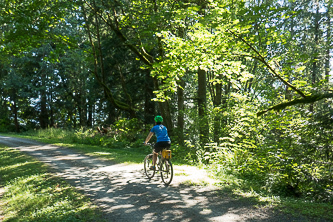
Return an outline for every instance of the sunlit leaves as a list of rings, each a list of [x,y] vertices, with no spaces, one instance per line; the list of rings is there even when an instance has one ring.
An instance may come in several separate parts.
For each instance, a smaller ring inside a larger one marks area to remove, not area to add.
[[[220,75],[225,76],[227,79],[236,84],[239,79],[240,83],[246,81],[253,76],[246,71],[246,67],[239,61],[235,60],[235,53],[232,49],[236,50],[241,45],[235,45],[226,30],[230,27],[230,24],[222,25],[217,27],[213,30],[208,29],[204,22],[196,22],[192,25],[187,27],[186,37],[178,36],[168,31],[158,33],[159,36],[163,36],[162,39],[166,53],[162,61],[154,65],[153,75],[161,79],[166,80],[171,83],[172,82],[171,88],[177,87],[177,80],[183,77],[187,72],[191,73],[195,73],[199,68],[206,71],[214,73],[214,76],[218,77]],[[221,81],[221,79],[217,78],[210,81]],[[216,14],[217,19],[220,15]],[[236,24],[240,21],[237,21],[233,24]],[[169,80],[173,78],[173,82]],[[204,19],[199,20],[203,21]]]
[[[67,3],[64,1],[50,1],[46,0],[32,1],[17,1],[9,0],[0,2],[0,8],[2,8],[5,13],[0,18],[0,22],[3,32],[1,36],[1,43],[3,46],[2,53],[7,53],[17,55],[19,56],[22,51],[27,50],[31,47],[40,46],[44,40],[52,38],[52,27],[58,26],[65,21],[63,17],[66,11]]]

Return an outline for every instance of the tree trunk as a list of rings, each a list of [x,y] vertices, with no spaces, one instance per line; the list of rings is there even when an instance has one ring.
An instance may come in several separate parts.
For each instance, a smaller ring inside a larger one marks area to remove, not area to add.
[[[170,101],[166,101],[164,102],[160,102],[158,103],[161,114],[164,120],[163,119],[164,124],[167,128],[170,135],[173,135],[173,125],[171,117],[169,102]]]
[[[165,100],[167,101],[162,102],[158,102],[159,109],[164,120],[164,125],[167,127],[168,131],[168,132],[171,136],[173,133],[173,125],[171,117],[170,107],[169,105],[169,101]],[[154,76],[153,80],[154,84],[154,88],[157,90],[159,90],[159,85],[158,81]]]
[[[18,110],[16,100],[17,99],[16,92],[17,91],[13,90],[13,96],[11,96],[11,100],[13,101],[13,105],[12,105],[11,109],[14,115],[14,123],[16,132],[19,133],[20,131],[20,126],[18,120]]]
[[[87,114],[88,117],[87,122],[87,126],[89,127],[93,127],[93,106],[94,106],[92,102],[91,103],[91,99],[89,99],[87,109],[88,116]]]
[[[116,110],[112,103],[111,104],[108,100],[107,105],[108,117],[106,123],[109,124],[113,124],[117,121],[118,117]]]
[[[41,92],[40,113],[40,125],[42,129],[46,129],[48,126],[48,118],[47,105],[46,90],[44,89],[42,89]]]
[[[222,100],[222,83],[217,83],[215,86],[216,90],[216,94],[213,101],[214,108],[217,108],[218,111],[215,113],[214,122],[214,142],[218,143],[219,141],[221,130],[221,115],[220,108]],[[220,76],[219,77],[220,79]]]
[[[330,72],[330,57],[331,33],[331,17],[330,13],[332,12],[332,0],[331,0],[328,2],[327,11],[327,37],[326,50],[325,67],[325,78],[327,82],[329,82]]]
[[[229,80],[228,82],[225,86],[224,93],[224,95],[222,99],[222,110],[225,111],[227,110],[228,106],[228,100],[231,89],[231,83]],[[228,124],[227,119],[227,117],[223,117],[222,122],[222,124],[226,126]]]
[[[79,88],[79,93],[75,95],[76,104],[78,111],[79,125],[81,126],[83,125],[82,104],[82,96],[81,91]]]
[[[319,21],[320,17],[319,10],[319,3],[317,2],[315,3],[316,7],[316,12],[314,20],[314,28],[315,34],[314,32],[315,37],[314,42],[314,50],[313,54],[314,56],[313,58],[312,69],[311,81],[313,88],[316,82],[318,69],[317,58],[318,60],[318,50],[317,50],[319,38],[320,31],[319,28]],[[310,112],[313,112],[314,108],[314,106],[312,103],[309,108]]]
[[[67,121],[66,120],[67,123],[66,125],[68,129],[69,127],[70,129],[73,128],[73,115],[72,108],[71,106],[68,110],[68,114]]]
[[[150,70],[148,69],[145,70],[146,77],[145,80],[145,92],[144,117],[144,123],[147,124],[152,123],[154,119],[155,110],[155,106],[153,101],[152,100],[153,96],[154,84],[152,77],[150,75]]]
[[[198,71],[198,106],[199,126],[199,133],[200,143],[202,147],[208,142],[209,128],[207,114],[207,104],[206,95],[207,91],[206,82],[206,71],[199,68]]]
[[[54,110],[52,105],[53,103],[52,104],[53,98],[53,93],[52,95],[53,90],[51,85],[50,96],[50,102],[49,100],[50,105],[49,103],[50,109],[50,127],[54,127],[55,126],[54,119]]]
[[[87,110],[86,93],[86,81],[84,77],[80,79],[79,84],[79,89],[78,102],[79,102],[78,106],[79,110],[80,126],[81,126],[85,127],[87,123]],[[82,76],[81,69],[79,73],[79,75]]]
[[[179,85],[177,88],[177,93],[178,101],[177,99],[178,111],[178,118],[177,116],[178,124],[178,128],[177,132],[178,134],[179,144],[182,146],[184,146],[184,96],[185,82],[184,80],[180,80]]]

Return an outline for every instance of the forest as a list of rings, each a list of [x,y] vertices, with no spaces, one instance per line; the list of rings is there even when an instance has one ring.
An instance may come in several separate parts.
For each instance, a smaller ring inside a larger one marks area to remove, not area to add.
[[[19,133],[54,128],[77,132],[90,138],[91,143],[106,145],[122,142],[127,145],[133,146],[142,143],[153,124],[155,115],[162,115],[171,138],[173,154],[187,161],[208,164],[218,174],[230,173],[256,182],[260,189],[271,193],[333,203],[333,110],[332,103],[333,93],[332,22],[333,10],[333,0],[133,0],[5,0],[0,2],[1,13],[0,18],[0,132],[6,133],[11,132]],[[107,135],[99,135],[97,129],[108,129]]]

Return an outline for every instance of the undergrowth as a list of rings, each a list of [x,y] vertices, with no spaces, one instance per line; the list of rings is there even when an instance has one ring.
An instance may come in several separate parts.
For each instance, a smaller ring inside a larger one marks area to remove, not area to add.
[[[243,150],[240,145],[233,149],[236,152],[231,152],[227,149],[210,156],[211,164],[208,165],[211,175],[220,181],[217,185],[224,189],[232,192],[239,197],[254,198],[259,202],[271,205],[284,211],[284,212],[300,214],[310,217],[319,217],[332,220],[333,216],[333,207],[331,203],[323,203],[319,201],[311,200],[300,197],[286,195],[285,189],[278,193],[270,188],[281,189],[285,188],[277,184],[275,187],[263,182],[261,171],[255,171],[251,168],[247,168],[245,163],[254,163],[256,159],[250,159],[250,153]],[[106,135],[101,135],[95,131],[88,129],[71,130],[55,129],[39,130],[25,133],[26,137],[45,142],[77,149],[87,154],[105,158],[120,163],[141,163],[147,153],[151,152],[148,147],[142,144],[146,136],[146,132],[142,132],[124,127],[123,131],[115,129]],[[176,164],[190,164],[182,153],[182,149],[173,143],[172,147],[173,157],[172,161]],[[312,207],[317,211],[306,210]],[[200,164],[200,161],[194,161],[194,163]],[[212,147],[217,150],[219,147]],[[259,163],[258,168],[262,167]],[[301,207],[306,205],[306,208]]]
[[[106,134],[100,134],[95,130],[82,128],[75,130],[69,130],[50,128],[49,129],[29,131],[16,136],[32,139],[47,143],[51,143],[60,146],[70,147],[78,150],[90,155],[101,157],[119,163],[141,163],[146,155],[151,152],[150,146],[144,146],[143,143],[148,133],[146,132],[141,132],[135,129],[126,128],[121,130],[117,129],[111,130]],[[177,164],[190,164],[190,162],[184,159],[177,144],[173,143],[171,147],[172,153],[172,161]],[[151,138],[152,143],[156,138]]]
[[[227,191],[233,194],[235,198],[244,198],[247,200],[251,199],[261,205],[273,207],[285,213],[291,214],[295,216],[301,215],[315,221],[322,219],[329,221],[333,221],[333,206],[331,203],[315,201],[311,201],[305,198],[297,197],[292,197],[284,195],[276,195],[263,188],[261,181],[256,180],[256,178],[248,178],[242,177],[235,172],[231,169],[224,168],[218,165],[210,165],[208,171],[210,176],[220,181],[215,185],[221,188],[221,191]]]

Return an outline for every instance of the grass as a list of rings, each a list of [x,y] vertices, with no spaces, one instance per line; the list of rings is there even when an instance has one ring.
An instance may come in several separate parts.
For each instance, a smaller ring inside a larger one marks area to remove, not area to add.
[[[141,138],[131,143],[126,143],[118,141],[113,138],[101,137],[99,135],[95,136],[92,134],[87,134],[80,132],[65,131],[65,130],[50,128],[50,129],[33,132],[29,132],[26,134],[6,134],[9,136],[13,136],[22,138],[31,139],[42,142],[75,149],[88,155],[97,157],[113,161],[117,163],[142,163],[146,155],[151,152],[150,146],[145,146],[142,144],[145,139]],[[173,156],[172,161],[175,164],[179,165],[183,165],[184,161],[181,159]]]
[[[255,201],[258,205],[272,207],[283,212],[295,215],[301,215],[310,218],[322,218],[333,222],[333,208],[332,204],[326,203],[321,203],[309,202],[303,199],[286,198],[275,196],[269,196],[269,194],[262,193],[258,193],[250,187],[248,183],[226,172],[222,172],[217,178],[220,182],[214,185],[220,187],[222,193],[232,194],[236,198],[244,198],[244,201]],[[117,163],[142,163],[143,160],[146,154],[150,152],[149,147],[145,147],[138,143],[130,145],[115,141],[111,146],[107,145],[89,145],[85,139],[76,137],[78,135],[68,135],[62,131],[52,130],[37,134],[23,135],[18,135],[21,137],[37,140],[42,142],[54,144],[60,146],[70,147],[86,154],[106,159],[111,160]],[[182,186],[205,186],[205,182],[199,183],[195,183],[189,180],[184,182]],[[173,158],[172,161],[176,164],[183,164],[183,161]],[[186,176],[186,173],[179,173],[174,176]],[[214,172],[209,173],[214,174]]]
[[[329,204],[323,203],[319,203],[307,202],[300,200],[290,199],[286,201],[279,207],[285,212],[290,213],[294,215],[299,213],[306,216],[310,217],[319,218],[324,218],[328,220],[333,221],[333,206]]]
[[[32,221],[46,221],[50,222],[63,221],[73,221],[77,222],[84,221],[101,221],[101,214],[97,207],[92,204],[89,199],[72,187],[62,179],[53,176],[45,165],[31,157],[25,155],[14,149],[0,146],[0,185],[4,191],[0,200],[0,220],[7,221],[23,221],[27,222]]]
[[[257,205],[263,207],[270,207],[280,211],[284,213],[290,214],[296,217],[301,216],[305,217],[314,221],[319,221],[323,219],[327,221],[333,221],[333,205],[330,203],[325,203],[310,201],[300,198],[283,197],[279,196],[274,196],[264,191],[257,191],[260,189],[253,189],[248,181],[244,181],[232,175],[228,174],[220,174],[217,179],[221,182],[214,184],[220,188],[220,195],[223,196],[227,193],[231,194],[233,198],[240,199],[253,202]]]
[[[198,182],[195,182],[191,180],[185,180],[187,181],[182,181],[184,182],[180,183],[181,185],[186,187],[199,186],[207,186],[210,184],[207,182],[202,180]]]
[[[136,163],[142,163],[145,157],[150,151],[148,151],[146,147],[144,148],[138,148],[138,149],[127,147],[129,148],[112,148],[112,149],[105,147],[96,146],[80,144],[66,143],[53,143],[54,145],[68,147],[75,149],[88,155],[110,160],[117,163],[129,163],[127,164]]]
[[[89,144],[90,139],[80,139],[75,135],[71,133],[66,134],[65,131],[53,129],[49,129],[42,133],[39,132],[25,135],[23,134],[1,134],[5,135],[29,139],[45,143],[53,144],[57,146],[67,147],[71,148],[88,155],[110,160],[117,163],[142,163],[146,155],[151,152],[150,148],[141,144],[141,143],[136,146],[136,148],[120,142],[114,142],[111,147],[107,145],[93,145]],[[98,137],[93,140],[106,139],[104,138],[98,138]]]

